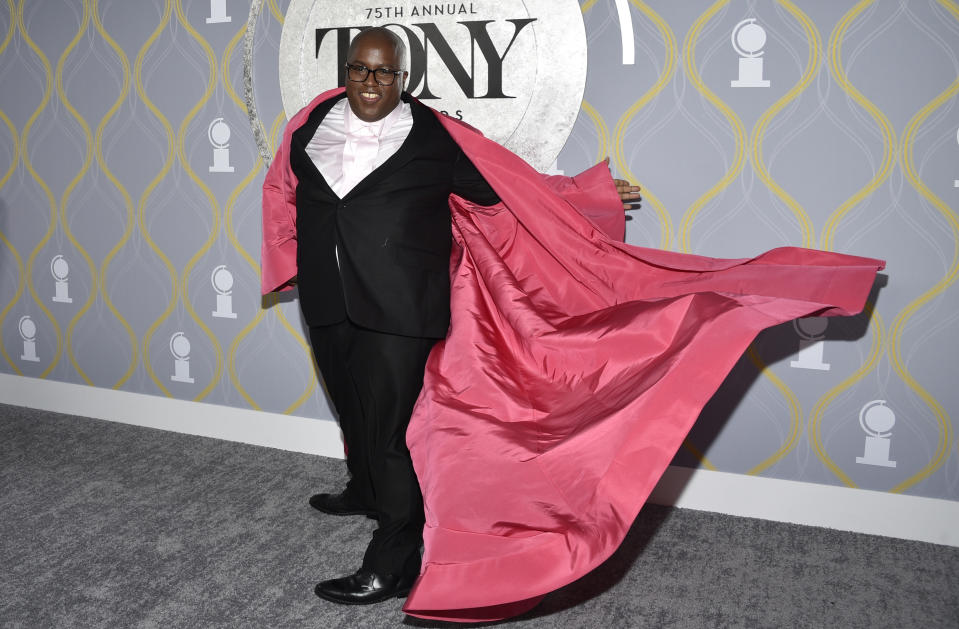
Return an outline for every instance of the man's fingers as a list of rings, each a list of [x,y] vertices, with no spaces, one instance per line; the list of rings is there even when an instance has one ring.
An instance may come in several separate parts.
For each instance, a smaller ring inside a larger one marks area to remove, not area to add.
[[[641,200],[641,187],[633,184],[625,180],[613,178],[617,191],[618,195],[623,202],[623,206],[624,210],[631,210],[638,209],[638,204]],[[608,157],[607,162],[608,165]]]

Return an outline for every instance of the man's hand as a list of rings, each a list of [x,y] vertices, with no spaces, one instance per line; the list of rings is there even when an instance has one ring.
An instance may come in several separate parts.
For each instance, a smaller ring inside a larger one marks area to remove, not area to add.
[[[623,203],[624,211],[638,209],[641,201],[640,187],[629,183],[628,181],[614,178],[613,180],[616,186],[617,192]],[[609,169],[609,157],[607,156],[604,161]]]

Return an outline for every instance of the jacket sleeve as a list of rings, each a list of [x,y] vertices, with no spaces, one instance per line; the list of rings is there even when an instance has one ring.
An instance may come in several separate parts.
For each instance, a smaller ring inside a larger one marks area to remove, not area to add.
[[[544,175],[545,184],[569,202],[608,236],[622,242],[625,237],[625,217],[623,203],[618,194],[608,167],[605,163],[601,162],[573,177],[557,175]]]
[[[262,209],[261,279],[261,293],[265,294],[278,290],[287,290],[292,288],[285,284],[296,275],[296,251],[297,245],[296,226],[295,184],[289,168],[288,146],[284,141],[277,152],[263,182]]]
[[[500,198],[471,161],[461,149],[454,164],[453,177],[453,193],[479,205],[486,206],[494,205],[500,202]]]

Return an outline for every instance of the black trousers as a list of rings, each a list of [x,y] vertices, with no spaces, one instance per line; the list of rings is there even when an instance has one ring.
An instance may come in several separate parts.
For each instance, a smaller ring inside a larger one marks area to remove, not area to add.
[[[337,413],[347,449],[346,460],[350,476],[346,491],[351,502],[376,511],[379,516],[378,525],[364,555],[362,567],[376,572],[403,575],[419,574],[424,517],[422,497],[405,440],[406,431],[415,402],[422,387],[425,364],[430,351],[437,339],[399,336],[362,328],[347,320],[333,325],[313,327],[309,330],[314,354],[328,392]]]

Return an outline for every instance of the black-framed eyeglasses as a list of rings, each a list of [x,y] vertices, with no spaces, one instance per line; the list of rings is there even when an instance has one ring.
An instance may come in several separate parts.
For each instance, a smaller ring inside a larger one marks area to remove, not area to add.
[[[345,64],[349,80],[356,82],[364,82],[372,71],[376,83],[382,86],[390,86],[394,84],[396,77],[404,72],[403,70],[392,70],[385,68],[380,68],[373,70],[361,65]]]

